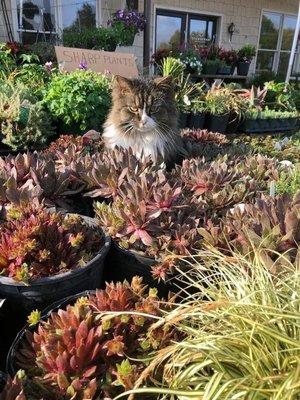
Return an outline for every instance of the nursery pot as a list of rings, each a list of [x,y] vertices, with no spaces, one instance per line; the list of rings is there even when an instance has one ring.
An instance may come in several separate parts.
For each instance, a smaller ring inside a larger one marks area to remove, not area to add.
[[[247,76],[249,71],[250,66],[250,62],[245,62],[239,61],[237,64],[237,73],[238,75]]]
[[[203,129],[205,121],[205,113],[195,113],[197,114],[191,113],[190,115],[189,126],[190,128],[199,129]]]
[[[179,115],[178,124],[179,128],[183,129],[188,127],[189,125],[189,118],[190,114],[188,113],[182,112],[181,111]]]
[[[32,332],[36,331],[36,326],[29,326],[29,324],[23,324],[22,329],[20,328],[16,334],[12,343],[9,349],[6,360],[6,371],[10,376],[14,376],[19,369],[15,362],[15,356],[18,349],[22,340],[25,338],[25,334],[28,330]],[[67,305],[71,304],[71,305],[75,303],[78,298],[87,296],[95,294],[95,291],[91,290],[87,290],[76,294],[71,296],[66,297],[57,301],[53,303],[42,311],[40,320],[45,320],[50,317],[51,313],[60,309],[65,309]]]
[[[219,66],[218,64],[205,64],[204,62],[203,67],[203,74],[210,75],[216,75],[218,70]]]
[[[169,291],[175,292],[179,290],[175,283],[175,279],[170,282],[163,283],[154,279],[151,273],[151,266],[155,266],[156,262],[153,258],[145,256],[133,251],[124,250],[113,241],[112,242],[106,261],[106,267],[104,273],[104,279],[106,283],[111,281],[115,282],[127,280],[129,283],[135,275],[143,278],[143,283],[149,285],[149,287],[157,287],[159,297],[167,297]]]
[[[0,297],[6,298],[12,307],[20,315],[23,311],[24,316],[34,309],[41,309],[58,300],[85,290],[91,290],[101,287],[103,280],[104,261],[110,246],[110,237],[104,237],[104,243],[98,254],[83,267],[59,274],[43,278],[38,279],[27,285],[25,283],[16,281],[8,277],[0,277]]]
[[[240,126],[239,129],[239,131],[246,133],[262,132],[261,128],[259,124],[259,120],[258,119],[254,119],[246,118]]]
[[[230,75],[234,75],[235,70],[236,66],[235,64],[232,64],[230,68],[231,68],[230,73]]]
[[[214,132],[225,133],[229,118],[229,114],[223,115],[216,115],[210,114],[208,121],[208,125],[207,127],[210,131]]]
[[[232,66],[224,65],[226,66],[223,66],[219,67],[218,71],[217,72],[218,74],[223,75],[231,75]]]
[[[226,133],[231,134],[233,134],[237,132],[239,127],[241,123],[241,120],[239,115],[234,113],[232,113],[229,115],[229,119],[226,130]]]

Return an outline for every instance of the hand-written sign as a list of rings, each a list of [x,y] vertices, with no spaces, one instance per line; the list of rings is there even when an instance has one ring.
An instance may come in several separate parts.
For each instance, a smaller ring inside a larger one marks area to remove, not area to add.
[[[108,72],[114,75],[119,75],[130,78],[131,77],[138,76],[138,71],[135,60],[135,56],[131,54],[101,51],[55,46],[55,50],[58,63],[62,66],[63,70],[70,72],[79,68],[79,64],[85,64],[87,68],[97,72],[103,73]]]

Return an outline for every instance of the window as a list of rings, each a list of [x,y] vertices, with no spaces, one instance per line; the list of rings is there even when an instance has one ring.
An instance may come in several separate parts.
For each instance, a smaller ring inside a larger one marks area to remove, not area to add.
[[[17,4],[18,29],[20,33],[20,38],[23,43],[34,43],[35,41],[50,40],[50,37],[55,36],[55,9],[54,0],[33,0],[25,1],[19,0]]]
[[[214,42],[216,37],[217,17],[200,15],[196,14],[191,14],[173,11],[163,10],[159,9],[156,13],[156,31],[155,48],[156,50],[164,48],[175,48],[182,43],[186,43],[187,42],[196,44],[201,46],[211,42]]]
[[[286,75],[296,24],[296,16],[282,14],[271,12],[263,12],[262,19],[258,53],[257,57],[256,68],[257,72],[272,71],[282,76]],[[293,66],[292,75],[300,72],[299,67],[299,43]]]
[[[96,0],[17,0],[17,6],[18,28],[20,39],[25,45],[39,41],[50,41],[54,43],[57,39],[57,36],[64,30],[71,30],[78,29],[82,30],[96,25]]]

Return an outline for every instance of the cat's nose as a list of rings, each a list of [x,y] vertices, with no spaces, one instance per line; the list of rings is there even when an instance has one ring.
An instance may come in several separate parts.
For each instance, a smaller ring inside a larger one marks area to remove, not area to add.
[[[141,119],[140,124],[141,127],[145,126],[146,122],[147,122],[146,119]]]

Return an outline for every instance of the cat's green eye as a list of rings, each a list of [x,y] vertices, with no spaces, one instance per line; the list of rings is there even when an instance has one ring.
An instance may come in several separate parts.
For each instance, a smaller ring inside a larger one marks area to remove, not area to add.
[[[129,111],[134,113],[138,112],[138,107],[133,107],[135,106],[131,107],[128,107]]]

